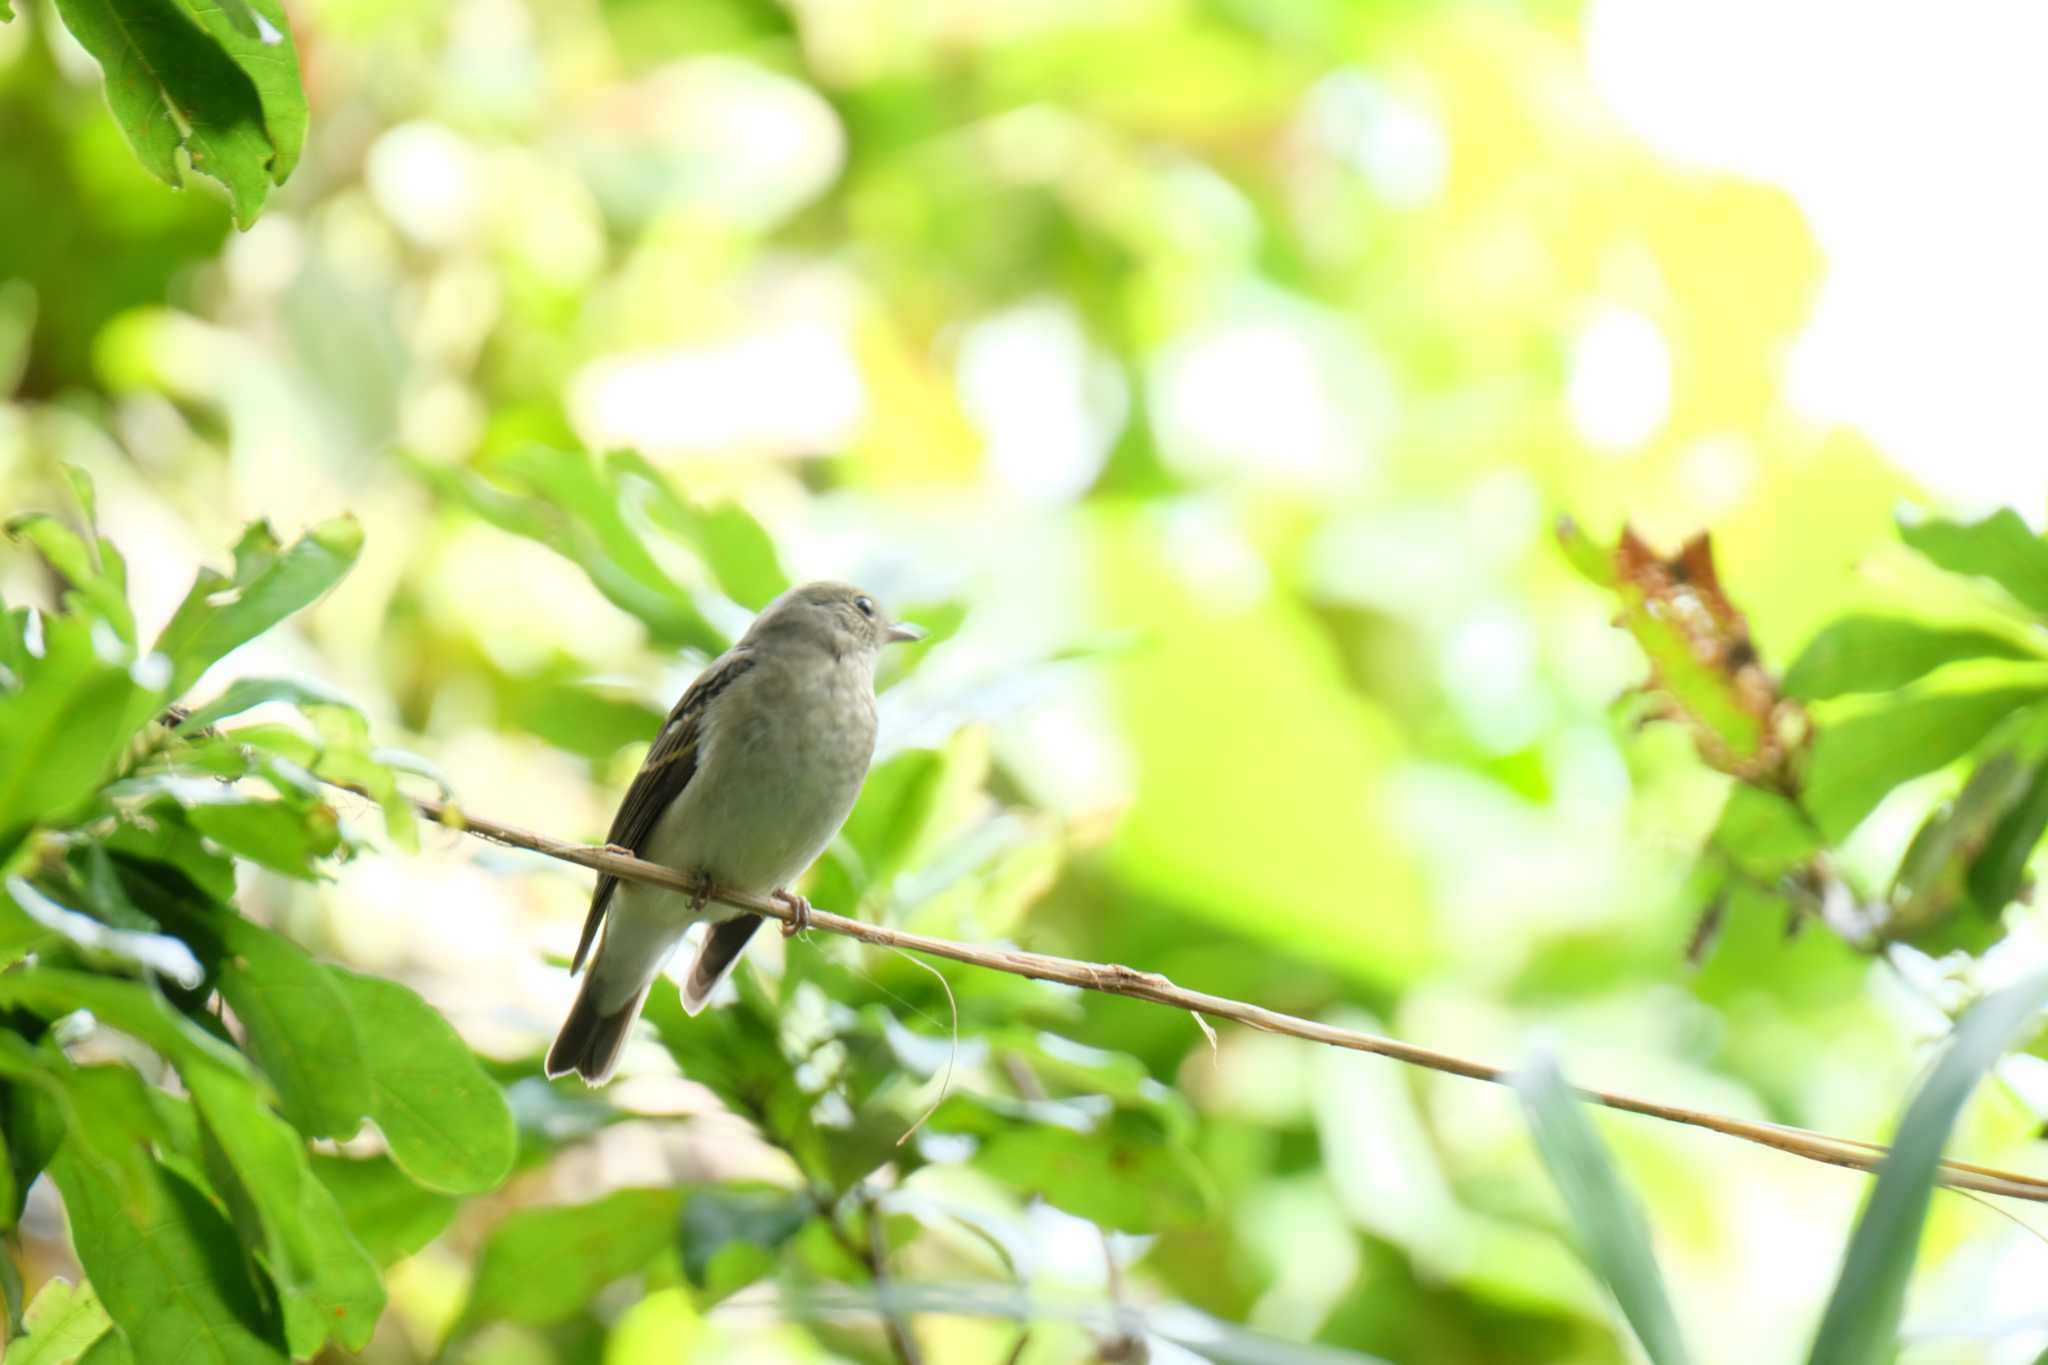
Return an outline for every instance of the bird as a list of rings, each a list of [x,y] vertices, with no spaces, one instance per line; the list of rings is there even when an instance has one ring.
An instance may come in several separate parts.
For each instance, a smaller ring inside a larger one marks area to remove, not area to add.
[[[849,584],[820,580],[792,587],[767,604],[738,642],[701,672],[672,708],[615,815],[607,843],[693,878],[702,889],[694,895],[599,874],[570,971],[589,969],[544,1063],[549,1078],[576,1073],[591,1087],[609,1080],[650,989],[693,922],[710,922],[680,993],[684,1011],[696,1016],[731,971],[762,920],[758,914],[707,904],[710,887],[774,896],[791,908],[790,933],[807,923],[810,906],[789,887],[827,847],[851,811],[872,761],[877,726],[874,678],[879,655],[888,644],[924,638],[921,628],[892,619],[869,593]]]

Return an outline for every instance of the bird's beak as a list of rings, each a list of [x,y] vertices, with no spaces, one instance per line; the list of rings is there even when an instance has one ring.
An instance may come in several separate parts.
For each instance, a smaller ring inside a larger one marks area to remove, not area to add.
[[[885,635],[885,643],[910,642],[921,640],[927,635],[927,631],[919,626],[904,622],[891,623]]]

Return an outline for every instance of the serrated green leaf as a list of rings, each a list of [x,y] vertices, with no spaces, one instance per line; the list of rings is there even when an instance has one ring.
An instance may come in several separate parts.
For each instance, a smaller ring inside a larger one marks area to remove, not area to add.
[[[2034,533],[2016,512],[2006,507],[1972,524],[1938,519],[1900,523],[1900,533],[1904,542],[1941,567],[1952,572],[1988,578],[2005,590],[2016,602],[2038,615],[2048,616],[2048,543]]]
[[[1826,839],[1839,843],[1893,788],[1910,779],[1935,770],[1963,756],[2007,716],[2048,696],[2043,688],[2010,688],[1985,691],[1908,696],[1822,728],[1815,739],[1807,770],[1802,803]]]
[[[511,1169],[517,1146],[515,1124],[502,1092],[446,1020],[414,992],[396,983],[330,967],[353,1015],[372,1077],[371,1113],[400,1168],[428,1189],[457,1194],[479,1193],[496,1187]]]
[[[135,638],[135,625],[126,594],[125,567],[106,541],[95,548],[56,518],[38,513],[14,519],[8,525],[8,534],[31,544],[68,585],[67,605],[75,614],[80,612],[108,622],[121,639],[132,644]]]
[[[87,800],[107,774],[133,732],[128,722],[139,695],[146,701],[156,694],[135,684],[126,665],[102,655],[86,622],[68,618],[47,618],[44,624],[44,654],[27,665],[20,689],[0,695],[0,856],[27,826],[67,815]]]
[[[111,1327],[111,1321],[90,1283],[75,1286],[57,1277],[45,1282],[24,1314],[25,1335],[19,1340],[9,1339],[6,1355],[7,1365],[71,1365]]]
[[[214,921],[227,949],[218,974],[218,988],[245,1028],[250,1055],[278,1089],[285,1117],[306,1136],[345,1139],[354,1134],[370,1111],[372,1096],[370,1075],[352,1015],[332,976],[290,941],[229,912]]]
[[[1906,619],[1857,616],[1835,621],[1819,633],[1799,656],[1783,679],[1786,694],[1813,701],[1855,693],[1884,691],[1902,687],[1950,663],[1976,659],[2041,660],[2042,656],[2002,636],[1981,630],[1936,628]]]
[[[298,803],[234,798],[192,805],[188,811],[189,820],[202,834],[233,853],[298,880],[314,881],[320,878],[319,861],[335,853],[341,844],[338,815],[323,801]]]
[[[1844,1255],[1842,1269],[1817,1333],[1809,1365],[1881,1365],[1894,1359],[1905,1296],[1944,1148],[1963,1108],[1982,1077],[2037,1019],[2048,998],[2048,975],[2039,975],[1984,999],[1963,1016],[1939,1062],[1910,1102]]]
[[[316,601],[346,574],[360,553],[363,537],[360,525],[351,517],[340,517],[315,527],[287,548],[280,547],[265,523],[252,524],[236,548],[236,571],[231,579],[204,569],[154,646],[173,661],[172,695],[182,694],[215,661]]]
[[[631,1188],[618,1190],[594,1202],[579,1205],[521,1209],[506,1216],[492,1230],[483,1247],[463,1320],[470,1326],[503,1319],[544,1326],[574,1316],[605,1286],[638,1270],[676,1242],[681,1192],[673,1188]]]
[[[1653,1365],[1684,1365],[1690,1359],[1654,1257],[1647,1224],[1640,1205],[1613,1169],[1605,1149],[1553,1059],[1541,1053],[1516,1074],[1513,1083],[1543,1161],[1559,1191],[1590,1265],[1611,1291]]]
[[[316,1154],[311,1158],[313,1172],[334,1196],[353,1235],[379,1265],[387,1267],[426,1246],[448,1226],[460,1204],[455,1197],[426,1190],[407,1177],[391,1159],[384,1157],[361,1159]]]
[[[266,128],[261,97],[249,77],[210,34],[170,0],[57,0],[57,9],[69,29],[102,68],[108,105],[143,168],[173,188],[182,182],[176,153],[184,149],[194,168],[227,188],[238,225],[246,227],[259,215],[270,186],[276,153]]]

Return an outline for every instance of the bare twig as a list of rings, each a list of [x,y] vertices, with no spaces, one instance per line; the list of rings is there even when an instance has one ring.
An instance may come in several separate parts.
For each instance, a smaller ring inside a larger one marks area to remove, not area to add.
[[[862,922],[813,908],[808,927],[877,946],[912,951],[993,970],[1151,1002],[1321,1044],[1385,1057],[1407,1064],[1487,1082],[1507,1083],[1512,1070],[1396,1039],[1285,1014],[1250,1003],[1182,988],[1159,975],[1116,964],[1100,964],[1016,950],[963,943]],[[1717,1132],[1814,1161],[1874,1173],[1888,1152],[1884,1146],[1774,1123],[1746,1120],[1607,1090],[1584,1088],[1577,1092],[1587,1103]],[[532,851],[610,875],[691,894],[699,889],[691,879],[654,863],[602,848],[560,840],[464,813],[449,803],[413,797],[424,817],[499,844]],[[2048,1204],[2048,1180],[1955,1161],[1943,1161],[1938,1176],[1940,1184]],[[776,898],[718,889],[710,899],[788,923],[792,910]]]

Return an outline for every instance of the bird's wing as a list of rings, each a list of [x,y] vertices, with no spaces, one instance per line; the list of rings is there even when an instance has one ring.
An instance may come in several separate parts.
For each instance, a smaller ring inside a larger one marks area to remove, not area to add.
[[[753,656],[743,648],[734,648],[699,675],[675,705],[622,802],[608,834],[608,843],[638,852],[664,811],[678,798],[696,772],[706,713],[715,698],[754,665]],[[618,878],[600,873],[572,965],[572,972],[580,970],[594,941],[618,882]]]

